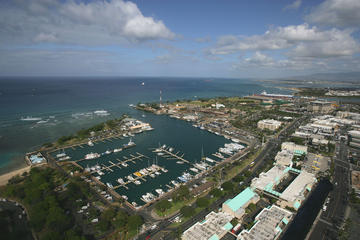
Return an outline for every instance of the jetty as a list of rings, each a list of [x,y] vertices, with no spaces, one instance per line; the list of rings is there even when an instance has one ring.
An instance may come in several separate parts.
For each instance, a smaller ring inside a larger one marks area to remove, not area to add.
[[[161,147],[159,148],[158,148],[154,150],[153,151],[153,152],[158,153],[164,153],[165,155],[161,157],[163,157],[168,159],[172,159],[179,160],[185,163],[191,164],[191,162],[183,158],[184,154],[180,155],[179,156],[179,152],[175,153],[173,153],[167,149],[162,147]]]

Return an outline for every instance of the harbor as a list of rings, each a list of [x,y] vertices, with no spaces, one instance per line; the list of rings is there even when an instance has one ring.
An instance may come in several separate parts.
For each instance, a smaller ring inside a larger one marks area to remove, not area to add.
[[[190,180],[197,177],[225,159],[245,148],[245,146],[218,135],[196,128],[189,123],[164,116],[148,115],[146,120],[150,123],[145,131],[132,130],[119,136],[93,141],[80,145],[57,150],[50,153],[53,158],[60,162],[68,161],[72,162],[83,169],[85,173],[90,174],[96,181],[101,183],[117,195],[127,201],[128,205],[138,209],[158,199]],[[190,135],[192,140],[187,141]],[[167,124],[162,124],[165,120]]]

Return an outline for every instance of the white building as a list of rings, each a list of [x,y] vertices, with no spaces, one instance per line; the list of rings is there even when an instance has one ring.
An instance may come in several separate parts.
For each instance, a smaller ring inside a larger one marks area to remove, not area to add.
[[[283,142],[280,149],[290,151],[297,155],[307,154],[307,146],[299,145],[296,144],[292,142]]]
[[[282,122],[272,119],[263,119],[265,120],[260,120],[257,124],[258,128],[263,129],[261,130],[265,129],[268,129],[272,131],[276,130],[277,129],[281,126]]]
[[[292,160],[294,156],[294,152],[293,151],[289,151],[284,149],[284,150],[278,152],[276,156],[275,157],[276,165],[287,166],[292,166]]]

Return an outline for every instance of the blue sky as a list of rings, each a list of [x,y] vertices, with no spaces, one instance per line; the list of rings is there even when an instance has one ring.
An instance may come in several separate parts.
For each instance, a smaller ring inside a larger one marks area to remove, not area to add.
[[[112,0],[60,0],[10,0],[0,2],[0,75],[7,76],[19,75],[42,76],[184,76],[205,77],[242,77],[259,78],[280,77],[325,72],[338,72],[357,71],[360,67],[359,45],[360,0],[303,0],[241,1],[229,0],[225,1],[203,0],[192,1],[136,0],[132,1]]]

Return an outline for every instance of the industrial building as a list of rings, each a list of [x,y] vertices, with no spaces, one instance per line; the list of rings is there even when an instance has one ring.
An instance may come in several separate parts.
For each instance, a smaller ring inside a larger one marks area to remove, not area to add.
[[[258,195],[250,188],[248,187],[235,197],[224,202],[222,207],[223,211],[227,213],[236,218],[241,219],[245,213],[245,210],[247,206],[251,203],[252,203],[256,204],[260,199]]]
[[[277,129],[281,126],[282,122],[272,119],[263,119],[265,120],[261,120],[257,123],[257,127],[263,130],[266,129],[273,131]]]
[[[332,111],[333,110],[332,103],[330,102],[324,101],[320,101],[316,100],[318,101],[313,101],[309,103],[307,110],[310,112],[319,113],[328,113]]]
[[[307,146],[299,145],[296,144],[292,142],[283,142],[280,149],[285,150],[292,152],[296,155],[300,155],[307,154]]]
[[[249,230],[243,230],[239,235],[237,239],[240,240],[269,240],[278,239],[281,234],[291,220],[293,214],[289,211],[273,205],[269,208],[264,208],[255,218],[255,225]]]
[[[182,240],[218,240],[222,238],[225,234],[233,228],[232,224],[229,222],[232,220],[233,216],[225,212],[220,212],[216,213],[212,212],[206,216],[204,221],[198,222],[184,232],[182,236]]]

